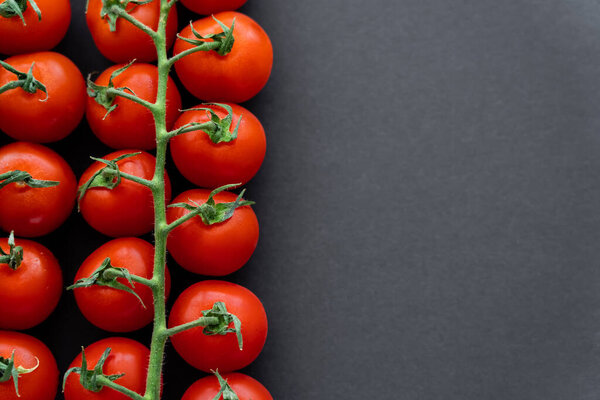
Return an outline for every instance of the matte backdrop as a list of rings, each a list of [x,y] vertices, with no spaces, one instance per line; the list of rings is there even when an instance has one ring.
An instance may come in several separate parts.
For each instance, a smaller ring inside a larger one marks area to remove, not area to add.
[[[262,170],[247,188],[262,226],[259,247],[248,265],[227,279],[249,287],[263,300],[270,320],[270,334],[262,356],[244,371],[264,383],[276,399],[555,400],[596,399],[600,394],[600,176],[600,3],[594,0],[370,0],[336,0],[318,1],[250,0],[241,10],[254,18],[270,33],[276,53],[273,75],[265,90],[245,105],[261,119],[268,136],[268,153]],[[93,327],[78,313],[72,293],[65,293],[56,312],[46,322],[29,332],[49,344],[63,372],[82,346],[109,335]],[[57,254],[69,282],[85,256],[109,239],[91,229],[75,212],[66,225],[40,241]],[[84,0],[73,1],[73,23],[59,50],[74,59],[85,75],[110,65],[95,48],[84,22]],[[71,163],[78,177],[90,163],[89,155],[102,156],[110,152],[90,132],[85,121],[71,137],[51,145]],[[164,398],[178,400],[189,385],[201,376],[171,349],[167,352]],[[186,287],[202,278],[185,272],[170,260],[174,283],[170,303]],[[176,194],[191,187],[168,162]],[[126,335],[148,343],[150,330]],[[182,27],[194,15],[180,12]],[[184,106],[194,106],[196,101],[187,95]]]

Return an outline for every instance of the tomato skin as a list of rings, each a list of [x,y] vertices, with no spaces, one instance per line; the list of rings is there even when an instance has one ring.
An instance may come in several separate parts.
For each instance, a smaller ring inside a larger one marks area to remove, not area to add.
[[[237,138],[232,141],[215,144],[205,132],[199,131],[188,132],[174,137],[171,141],[171,153],[178,169],[188,180],[201,187],[214,188],[233,183],[246,183],[257,173],[264,159],[266,150],[266,140],[264,130],[259,120],[248,110],[238,105],[229,103],[233,110],[233,117],[232,130],[237,124],[242,115]],[[205,111],[185,111],[176,122],[173,128],[176,129],[190,122],[207,122],[210,118]],[[220,118],[227,116],[227,112],[222,107],[197,105],[196,107],[207,107],[213,109]]]
[[[176,72],[184,86],[197,98],[207,101],[214,101],[240,103],[248,100],[254,96],[264,87],[268,80],[271,72],[273,61],[273,50],[269,37],[261,27],[249,17],[238,12],[229,11],[216,14],[215,17],[229,27],[235,17],[235,25],[233,33],[235,42],[230,53],[224,56],[218,55],[215,51],[203,52],[197,52],[181,59],[175,65]],[[193,22],[194,28],[202,35],[219,32],[223,30],[211,16]],[[194,46],[178,38],[175,43],[173,53],[178,54]],[[181,31],[180,36],[188,38],[195,38],[189,25],[188,26]]]
[[[46,86],[48,93],[48,99],[44,101],[46,94],[40,90],[33,94],[25,92],[21,87],[0,94],[0,129],[8,135],[17,140],[42,143],[52,142],[62,139],[71,133],[77,126],[83,117],[86,103],[86,85],[81,73],[75,64],[65,56],[54,52],[41,52],[14,56],[4,60],[21,72],[27,72],[34,62],[33,74],[36,79]],[[0,86],[16,79],[15,75],[2,68],[0,72]]]
[[[111,337],[93,343],[85,348],[85,353],[89,369],[93,368],[107,348],[112,349],[104,365],[103,372],[108,375],[125,373],[123,377],[119,378],[115,382],[143,396],[145,387],[147,368],[150,352],[148,348],[136,341],[127,338]],[[96,393],[89,391],[82,386],[79,381],[80,375],[72,372],[67,379],[64,394],[65,400],[131,400],[127,396],[110,388],[104,387],[100,392]],[[68,368],[81,367],[82,357],[80,352]]]
[[[167,245],[168,250],[179,265],[191,272],[204,275],[215,276],[222,276],[227,275],[241,268],[249,259],[257,246],[259,234],[259,228],[258,221],[254,212],[249,206],[238,207],[231,218],[221,223],[206,226],[200,217],[195,217],[174,229],[169,235]],[[203,189],[194,189],[182,193],[174,199],[172,203],[180,203],[184,202],[201,204],[205,203],[211,191]],[[172,207],[167,209],[167,222],[170,223],[191,211],[178,207]],[[237,195],[230,192],[220,192],[214,198],[216,203],[236,201]]]
[[[177,326],[197,319],[203,316],[202,311],[211,309],[215,302],[221,301],[225,303],[227,310],[238,317],[242,323],[243,350],[239,350],[236,334],[216,335],[208,336],[203,334],[202,327],[187,330],[173,336],[172,341],[175,348],[179,355],[192,366],[205,372],[218,369],[222,373],[238,370],[248,365],[255,360],[262,350],[267,336],[268,326],[267,317],[263,306],[259,299],[249,290],[239,285],[225,281],[207,280],[195,284],[186,289],[175,302],[171,311],[169,319],[169,327]]]
[[[90,0],[86,15],[87,24],[96,46],[105,57],[116,63],[125,63],[135,59],[141,62],[151,62],[157,59],[157,55],[155,45],[150,37],[127,21],[121,18],[117,20],[115,32],[111,32],[108,21],[100,17],[102,6],[102,0]],[[136,5],[129,14],[152,29],[157,30],[160,14],[160,1],[153,1],[147,4]],[[168,17],[166,29],[167,49],[173,44],[177,31],[177,11],[174,5]]]
[[[220,12],[225,11],[231,11],[235,10],[239,8],[246,3],[247,0],[181,0],[182,4],[187,8],[192,11],[199,14],[205,15],[209,15]]]
[[[138,236],[152,231],[154,224],[154,207],[152,193],[149,188],[141,184],[122,178],[121,183],[113,189],[99,187],[89,188],[80,202],[80,211],[85,220],[96,230],[110,237]],[[124,154],[140,152],[140,154],[122,160],[117,162],[120,171],[146,179],[151,180],[154,174],[156,159],[148,153],[137,150],[121,150],[106,155],[103,159],[112,160]],[[83,185],[100,169],[107,165],[96,161],[85,171],[79,181],[79,186]],[[167,203],[171,197],[171,186],[169,178],[165,171],[165,195]]]
[[[107,287],[95,286],[74,289],[75,297],[79,308],[88,321],[102,329],[113,332],[130,332],[142,328],[153,320],[153,298],[151,289],[137,282],[133,288],[146,306],[145,310],[134,294]],[[102,263],[107,258],[111,258],[111,265],[118,268],[126,268],[130,273],[151,280],[153,273],[154,247],[150,243],[138,238],[132,237],[115,239],[106,243],[92,253],[82,264],[76,274],[75,281],[90,276]],[[170,291],[170,274],[166,268],[165,288],[167,297]],[[126,279],[122,278],[117,280],[127,286],[132,287]]]
[[[238,396],[239,400],[273,400],[273,398],[266,388],[256,380],[245,374],[235,373],[223,374],[222,376],[228,383],[233,390]],[[206,377],[200,379],[188,388],[181,400],[202,400],[213,399],[219,393],[221,386],[215,375]]]
[[[114,102],[118,107],[105,118],[107,110],[90,97],[87,101],[86,118],[93,132],[104,144],[115,149],[138,148],[144,150],[156,148],[155,125],[153,117],[150,111],[141,105],[118,96]],[[134,91],[138,97],[151,102],[155,102],[158,85],[158,68],[153,65],[140,63],[132,65],[113,80],[115,87],[127,87]],[[169,78],[167,90],[167,104],[166,111],[167,129],[170,129],[178,117],[181,106],[181,97],[173,80]],[[113,71],[124,66],[116,65],[109,68],[99,75],[95,82],[102,86],[106,86]]]
[[[31,237],[41,236],[50,233],[61,225],[70,214],[75,202],[76,192],[76,183],[75,176],[67,163],[56,153],[43,145],[23,142],[15,142],[0,148],[0,174],[13,170],[28,171],[34,179],[60,181],[59,185],[47,188],[32,188],[20,183],[11,183],[0,190],[0,228],[7,232],[14,230],[16,236]]]
[[[70,0],[35,0],[41,12],[42,18],[40,22],[38,16],[29,4],[23,15],[27,25],[23,25],[22,20],[17,16],[10,18],[5,18],[0,16],[0,38],[10,38],[10,40],[0,40],[0,53],[9,55],[27,53],[38,51],[49,50],[56,46],[64,37],[70,24],[71,14]]]
[[[20,375],[18,380],[18,384],[20,397],[15,392],[13,379],[0,383],[0,399],[5,400],[54,400],[57,392],[59,373],[56,362],[54,357],[46,345],[34,337],[18,332],[4,331],[0,331],[0,357],[9,358],[15,349],[15,365],[27,368],[32,368],[37,364],[36,357],[40,361],[37,369],[31,373]]]
[[[15,330],[28,329],[42,322],[50,315],[57,305],[62,293],[62,271],[55,257],[46,247],[33,241],[16,238],[15,242],[17,246],[23,247],[23,260],[17,269],[13,270],[6,264],[0,264],[0,312],[0,329],[8,329]],[[8,238],[0,238],[0,246],[7,254],[9,251]]]

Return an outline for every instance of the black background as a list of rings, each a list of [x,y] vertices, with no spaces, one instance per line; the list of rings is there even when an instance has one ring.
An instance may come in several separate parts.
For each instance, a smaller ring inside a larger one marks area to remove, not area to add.
[[[241,10],[256,19],[270,34],[276,53],[273,75],[265,90],[245,105],[261,119],[268,134],[268,152],[262,170],[247,187],[261,224],[261,242],[249,265],[228,278],[251,289],[263,300],[270,319],[270,332],[264,352],[245,372],[260,380],[278,400],[391,398],[396,399],[592,399],[600,392],[600,273],[597,241],[600,228],[600,188],[597,171],[600,166],[600,3],[593,0],[525,0],[519,1],[475,0],[341,0],[315,1],[250,0]],[[109,335],[86,323],[68,292],[50,319],[30,332],[50,345],[63,371],[83,345]],[[74,213],[65,226],[40,241],[51,248],[59,258],[69,281],[84,258],[106,240]],[[58,50],[75,60],[83,72],[100,71],[110,64],[96,51],[84,22],[82,1],[74,1],[73,25]],[[100,156],[110,152],[83,125],[71,137],[50,146],[62,153],[79,176],[89,163],[88,154]],[[170,347],[166,360],[165,399],[177,399],[200,374],[188,367]],[[175,295],[198,278],[171,264]],[[192,187],[168,164],[176,193]],[[149,329],[128,335],[148,343]],[[194,16],[181,12],[181,24]],[[187,96],[185,106],[195,105]]]

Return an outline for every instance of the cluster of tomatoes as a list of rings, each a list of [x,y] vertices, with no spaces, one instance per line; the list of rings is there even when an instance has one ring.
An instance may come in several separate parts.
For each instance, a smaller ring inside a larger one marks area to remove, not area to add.
[[[120,172],[151,181],[157,160],[150,152],[156,145],[154,117],[148,109],[126,97],[114,97],[110,112],[86,92],[86,83],[77,66],[69,58],[50,50],[65,36],[71,17],[70,0],[0,1],[0,54],[10,55],[0,67],[0,130],[17,141],[0,148],[0,228],[15,235],[0,240],[0,338],[0,398],[4,400],[53,400],[58,386],[58,369],[51,351],[37,339],[16,331],[30,328],[45,320],[57,305],[63,289],[61,266],[50,250],[30,239],[48,234],[65,222],[77,202],[83,218],[96,230],[113,238],[90,255],[78,269],[75,281],[91,276],[108,257],[111,264],[141,278],[152,279],[154,246],[136,236],[151,232],[155,221],[152,190],[137,182],[122,178],[114,188],[91,185],[84,191],[80,190],[114,160]],[[204,204],[209,200],[211,190],[226,184],[248,182],[260,168],[266,151],[265,133],[257,117],[237,103],[250,99],[264,87],[270,74],[274,54],[268,36],[254,20],[236,10],[246,0],[180,0],[182,4],[198,14],[215,16],[200,18],[177,35],[177,10],[173,5],[166,27],[167,41],[175,56],[195,46],[186,40],[223,31],[222,26],[233,27],[234,46],[226,56],[213,51],[193,53],[176,61],[175,70],[186,89],[199,99],[210,102],[181,113],[181,99],[175,82],[169,81],[167,90],[166,121],[169,130],[217,119],[231,118],[231,127],[237,127],[237,137],[217,142],[204,131],[189,131],[171,139],[171,154],[178,170],[199,188],[176,195],[172,203]],[[242,325],[243,349],[239,348],[236,334],[206,335],[201,327],[186,330],[171,337],[176,350],[189,364],[207,373],[217,369],[240,399],[273,399],[262,385],[246,375],[233,372],[250,364],[261,351],[267,336],[267,317],[260,300],[248,289],[226,281],[209,280],[196,283],[180,294],[169,314],[169,328],[197,320],[218,301],[226,304],[227,311],[238,317]],[[244,266],[258,243],[259,225],[253,210],[247,205],[235,209],[229,220],[209,225],[196,216],[174,229],[168,237],[167,249],[181,267],[201,275],[224,276]],[[104,0],[90,0],[85,18],[99,51],[116,64],[100,74],[93,83],[99,87],[123,87],[149,103],[157,97],[158,74],[154,41],[127,20],[102,17]],[[130,332],[146,326],[153,320],[152,291],[146,286],[119,279],[128,291],[102,286],[77,287],[74,292],[79,309],[93,325],[110,332]],[[125,374],[115,382],[143,396],[150,349],[140,343],[123,337],[109,337],[84,348],[88,367],[93,369],[107,348],[112,349],[102,368],[105,375]],[[101,141],[116,150],[91,165],[77,181],[72,169],[59,154],[41,144],[63,139],[72,132],[85,116],[91,130]],[[104,399],[126,399],[125,395],[106,387],[96,394],[83,387],[76,373],[69,375],[64,388],[65,400]],[[130,15],[151,29],[158,28],[161,1],[121,1]],[[200,379],[185,392],[184,400],[214,399],[224,387],[220,375]],[[167,208],[167,224],[190,212],[189,208]],[[217,203],[235,202],[238,195],[223,190],[212,198]],[[165,172],[165,194],[168,202],[171,198],[171,185]],[[165,285],[167,296],[171,284],[167,269]],[[82,367],[80,354],[70,367]],[[20,84],[6,89],[13,82]]]

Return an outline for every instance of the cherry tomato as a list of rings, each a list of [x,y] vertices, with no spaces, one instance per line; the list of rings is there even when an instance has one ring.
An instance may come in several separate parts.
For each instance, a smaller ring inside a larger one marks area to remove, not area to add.
[[[8,184],[0,190],[0,227],[7,232],[13,230],[17,236],[32,237],[40,236],[50,233],[61,225],[70,214],[74,204],[76,195],[76,182],[74,174],[69,166],[57,153],[42,145],[23,142],[15,142],[0,148],[0,174],[15,170],[26,171],[35,179],[61,182],[57,186],[45,188],[32,188],[20,182]]]
[[[116,109],[106,116],[107,110],[90,97],[87,101],[86,117],[93,132],[101,141],[110,147],[117,149],[132,148],[137,148],[145,150],[152,149],[156,146],[154,119],[150,111],[141,105],[120,97],[116,97],[113,104],[117,105]],[[151,102],[155,101],[158,87],[158,70],[156,66],[148,64],[134,64],[113,79],[114,87],[129,87],[138,97]],[[167,92],[167,102],[166,113],[167,129],[170,129],[178,117],[181,106],[181,97],[173,80],[169,78]],[[99,75],[95,82],[99,85],[106,86],[112,73],[124,65],[116,65],[109,68]]]
[[[169,251],[178,264],[190,272],[213,276],[222,276],[232,273],[240,268],[249,260],[257,245],[259,234],[259,225],[254,211],[247,205],[236,209],[232,217],[224,222],[206,226],[200,217],[195,217],[174,229],[169,235],[167,246]],[[194,189],[182,193],[173,200],[173,203],[204,204],[208,198],[210,191],[202,189]],[[167,218],[168,224],[191,211],[178,207],[172,207],[167,209]],[[214,197],[215,203],[232,202],[238,197],[232,192],[220,192]]]
[[[122,178],[120,184],[112,189],[101,187],[94,187],[87,190],[80,202],[80,210],[85,220],[96,230],[108,236],[116,237],[129,236],[138,236],[150,232],[154,225],[154,209],[152,193],[149,188],[141,184]],[[140,154],[117,161],[120,171],[149,180],[153,177],[156,160],[151,154],[137,150],[121,150],[109,154],[102,158],[112,160],[124,154],[140,152]],[[107,165],[100,162],[94,162],[83,174],[79,182],[79,186],[84,185],[100,169]],[[171,197],[171,186],[169,178],[165,171],[165,194],[167,203]]]
[[[35,2],[38,6],[42,16],[41,21],[31,5],[27,3],[27,7],[23,14],[26,26],[19,16],[6,17],[0,16],[0,53],[5,54],[19,54],[45,50],[49,50],[57,45],[65,35],[69,26],[71,17],[71,8],[69,0],[36,0]]]
[[[237,395],[240,400],[273,400],[273,398],[266,388],[256,380],[247,375],[239,373],[222,374],[223,379],[226,379],[230,387]],[[201,400],[214,399],[221,389],[221,386],[216,376],[209,376],[200,379],[190,386],[182,398],[182,400]]]
[[[120,378],[116,379],[115,383],[125,387],[141,395],[144,394],[148,362],[150,353],[148,348],[136,341],[127,338],[111,337],[96,342],[85,348],[85,352],[88,369],[93,369],[106,349],[110,347],[111,351],[104,365],[103,373],[107,375],[126,374]],[[91,392],[84,388],[79,381],[80,377],[78,373],[73,373],[68,376],[65,387],[64,396],[65,400],[131,400],[127,396],[110,388],[105,387],[96,393]],[[68,368],[81,367],[82,357],[80,352]]]
[[[204,15],[209,15],[220,12],[225,11],[231,11],[235,10],[239,8],[246,3],[247,0],[181,0],[182,4],[187,8],[196,13]]]
[[[202,327],[190,329],[177,334],[172,337],[172,342],[176,350],[188,363],[196,368],[206,372],[217,369],[221,372],[228,372],[240,369],[248,365],[255,360],[262,350],[266,340],[268,328],[267,317],[263,306],[259,299],[249,290],[239,285],[230,282],[209,280],[196,283],[184,291],[175,302],[169,318],[169,327],[177,326],[197,319],[203,316],[202,311],[211,309],[215,302],[224,302],[228,312],[237,316],[241,322],[241,330],[243,338],[243,350],[239,349],[236,333],[228,333],[224,335],[204,335]]]
[[[55,257],[46,247],[33,241],[24,239],[15,239],[15,245],[23,247],[23,259],[19,266],[14,270],[7,264],[0,264],[0,312],[0,328],[13,330],[28,329],[44,321],[56,307],[62,292],[62,271]],[[0,238],[0,247],[9,254],[8,238]]]
[[[42,90],[38,90],[34,93],[29,93],[21,88],[12,89],[0,94],[0,129],[13,138],[17,140],[46,143],[62,139],[71,133],[77,126],[84,115],[86,102],[86,84],[77,66],[65,56],[54,52],[41,52],[24,55],[19,55],[8,58],[6,62],[21,72],[27,73],[33,64],[33,76],[45,86],[48,92],[47,96]],[[15,75],[0,67],[0,86],[17,79]]]
[[[264,130],[258,119],[250,112],[239,105],[229,104],[233,110],[232,130],[237,124],[240,117],[242,117],[239,128],[237,138],[229,142],[223,142],[215,144],[205,132],[199,131],[188,132],[177,136],[171,140],[171,153],[178,169],[188,180],[201,187],[215,188],[232,183],[246,183],[254,176],[259,169],[264,159],[266,148],[266,140]],[[202,123],[210,120],[210,115],[205,111],[187,111],[181,115],[174,125],[174,129],[179,128],[190,122],[197,122]],[[207,107],[213,109],[220,118],[224,118],[227,114],[226,110],[218,106],[210,106],[198,105],[197,107]]]
[[[269,37],[259,25],[249,17],[241,13],[229,11],[219,13],[213,16],[230,28],[235,17],[235,24],[233,34],[235,42],[230,53],[222,57],[216,51],[198,52],[184,57],[175,64],[176,71],[182,83],[195,96],[206,101],[225,101],[240,103],[250,99],[258,93],[266,84],[271,72],[273,61],[273,50]],[[194,29],[203,36],[224,31],[212,17],[207,17],[193,22]],[[193,47],[193,45],[177,38],[174,48],[175,55]],[[179,33],[182,37],[195,39],[192,29],[188,26]]]
[[[148,35],[124,19],[118,18],[116,24],[116,31],[111,32],[108,17],[102,18],[101,11],[103,4],[103,0],[89,0],[86,16],[87,24],[97,48],[107,58],[116,63],[121,63],[136,59],[141,62],[150,62],[156,60],[157,55],[154,43]],[[130,15],[153,30],[157,29],[160,16],[160,1],[153,1],[147,4],[136,5],[132,4],[127,7]],[[168,17],[166,29],[167,46],[170,47],[173,43],[177,30],[177,12],[174,5]]]
[[[5,400],[54,400],[57,392],[59,373],[56,362],[54,357],[46,345],[34,337],[18,332],[4,331],[0,331],[0,357],[6,358],[10,358],[14,350],[15,358],[15,365],[28,369],[38,366],[33,372],[19,375],[18,382],[19,393],[20,397],[16,394],[12,378],[5,382],[0,382],[0,399]]]
[[[142,328],[153,320],[153,298],[151,289],[140,283],[133,285],[133,290],[141,299],[146,307],[144,308],[137,297],[128,292],[104,286],[95,285],[88,287],[74,289],[76,301],[83,315],[93,324],[102,329],[113,332],[129,332]],[[99,248],[86,258],[76,274],[75,281],[89,277],[100,267],[106,258],[110,258],[112,267],[127,269],[130,273],[151,280],[153,273],[154,247],[150,243],[138,238],[121,238],[110,241]],[[170,290],[170,276],[167,268],[165,284],[167,297]],[[131,288],[131,284],[124,278],[118,278],[119,282]]]

